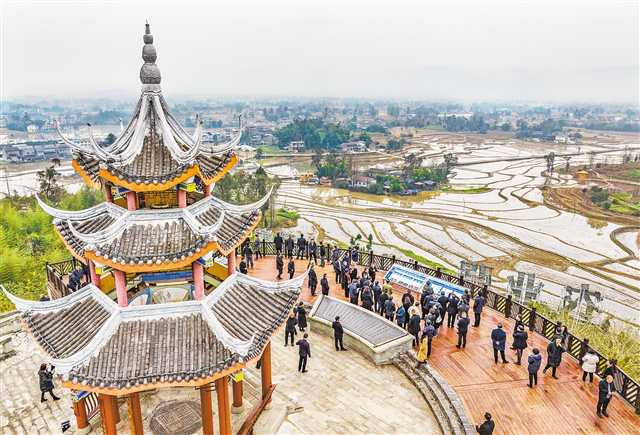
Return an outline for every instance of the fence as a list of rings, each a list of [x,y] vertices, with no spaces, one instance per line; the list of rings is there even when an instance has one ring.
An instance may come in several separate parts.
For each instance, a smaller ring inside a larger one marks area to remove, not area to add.
[[[487,286],[482,286],[469,282],[465,282],[463,278],[447,274],[438,269],[433,269],[420,264],[416,261],[412,262],[398,259],[394,256],[377,255],[372,252],[358,252],[357,263],[362,266],[373,266],[380,270],[387,270],[395,263],[453,283],[468,288],[474,298],[480,292],[486,298],[486,306],[497,311],[506,317],[514,319],[520,314],[525,325],[529,326],[529,330],[543,336],[548,340],[553,340],[557,323],[556,323],[538,313],[535,309],[512,300],[512,296],[505,296],[493,290]],[[619,368],[613,380],[619,395],[634,408],[636,413],[640,415],[640,385]],[[582,340],[570,333],[568,339],[567,353],[580,363]],[[274,242],[262,241],[261,255],[276,255],[276,248]],[[597,373],[601,374],[606,366],[607,358],[596,351],[599,358]],[[350,251],[338,248],[340,259]],[[296,247],[294,254],[298,252]]]
[[[499,312],[506,317],[515,319],[519,313],[522,317],[523,322],[528,326],[530,331],[535,332],[550,340],[554,338],[557,324],[538,313],[532,308],[512,300],[512,296],[504,296],[486,286],[481,286],[470,282],[466,282],[460,277],[450,275],[438,269],[433,269],[420,264],[416,261],[412,262],[398,259],[394,256],[377,255],[372,252],[358,252],[357,263],[362,266],[373,266],[380,270],[387,270],[395,263],[467,288],[475,298],[478,293],[482,293],[486,300],[486,306]],[[80,263],[74,258],[62,262],[47,264],[47,276],[50,290],[55,287],[56,294],[51,294],[52,298],[62,297],[72,292],[61,278],[76,268]],[[614,378],[614,384],[621,397],[635,408],[636,413],[640,414],[640,385],[619,368]],[[568,339],[567,353],[576,360],[580,362],[582,340],[570,333]],[[261,255],[275,255],[277,250],[274,242],[262,241]],[[597,374],[601,374],[606,365],[607,358],[596,351],[599,358]],[[338,251],[340,259],[350,252],[339,247]],[[297,248],[293,251],[297,255]]]

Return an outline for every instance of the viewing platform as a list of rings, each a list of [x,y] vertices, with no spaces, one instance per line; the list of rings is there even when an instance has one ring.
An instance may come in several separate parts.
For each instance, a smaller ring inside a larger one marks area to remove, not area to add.
[[[494,364],[490,333],[501,321],[505,328],[510,346],[514,320],[493,309],[484,309],[480,328],[469,327],[466,350],[456,349],[457,337],[456,330],[443,324],[433,342],[433,351],[428,363],[452,386],[463,402],[469,417],[476,424],[482,423],[484,412],[490,412],[496,423],[494,434],[637,434],[640,426],[640,417],[620,395],[616,394],[609,407],[609,418],[597,418],[596,411],[598,376],[592,384],[581,382],[582,371],[576,360],[565,353],[558,374],[559,379],[539,373],[538,387],[528,388],[528,377],[526,361],[521,365],[515,365],[515,352],[507,350],[508,364]],[[269,256],[256,261],[254,269],[249,269],[250,275],[265,279],[275,279],[277,275],[274,256]],[[330,296],[337,299],[345,300],[343,289],[336,283],[332,266],[328,264],[323,268],[315,266],[319,281],[325,272],[331,285]],[[523,362],[532,348],[538,347],[546,362],[546,348],[549,342],[545,337],[535,332],[529,332],[528,347],[523,356]],[[312,297],[305,281],[300,297],[306,302],[313,304],[320,293],[320,288]],[[295,260],[296,275],[305,272],[309,260]],[[627,384],[627,389],[638,401],[638,386]],[[399,301],[401,294],[394,291],[394,299]],[[384,273],[380,270],[376,278],[382,280]]]

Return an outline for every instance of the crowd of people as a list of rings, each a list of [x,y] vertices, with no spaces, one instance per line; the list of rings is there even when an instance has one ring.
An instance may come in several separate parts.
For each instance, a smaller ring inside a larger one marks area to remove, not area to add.
[[[295,241],[291,235],[285,239],[278,234],[275,239],[277,278],[281,280],[284,269],[284,258],[288,259],[287,270],[289,278],[293,278],[295,271],[294,259],[307,259],[309,263],[309,274],[308,285],[311,295],[315,297],[319,283],[322,294],[328,295],[331,287],[327,274],[323,273],[319,281],[314,265],[329,263],[333,269],[335,283],[340,285],[345,298],[351,303],[376,313],[406,330],[412,335],[419,367],[427,362],[432,353],[433,344],[446,321],[446,328],[455,328],[457,336],[456,348],[462,350],[466,349],[469,326],[479,328],[487,296],[487,286],[474,297],[467,288],[463,294],[435,292],[429,281],[418,297],[408,290],[397,298],[390,283],[377,280],[378,270],[373,266],[365,267],[359,266],[359,249],[350,249],[343,255],[343,250],[307,239],[302,235]],[[513,362],[518,365],[527,364],[528,386],[533,389],[538,383],[538,374],[541,368],[544,375],[551,370],[551,377],[557,379],[563,356],[568,351],[569,333],[567,326],[558,322],[553,338],[546,347],[546,362],[542,368],[543,357],[541,349],[535,348],[525,357],[529,336],[522,317],[518,314],[511,336],[511,349],[514,353]],[[599,384],[599,398],[596,415],[607,417],[607,407],[615,389],[613,381],[617,368],[615,360],[610,360]],[[506,353],[507,333],[503,324],[499,323],[490,334],[494,363],[509,363]],[[592,382],[600,358],[584,339],[579,358],[583,371],[582,380]],[[303,308],[297,306],[287,322],[285,344],[290,340],[293,346],[296,324],[300,326],[302,313],[302,321],[306,326],[306,313]],[[343,329],[338,316],[333,323],[335,346],[337,351],[346,350],[343,345]],[[297,342],[300,349],[300,366],[303,372],[310,351],[306,333],[304,339]],[[243,251],[246,257],[251,253]]]

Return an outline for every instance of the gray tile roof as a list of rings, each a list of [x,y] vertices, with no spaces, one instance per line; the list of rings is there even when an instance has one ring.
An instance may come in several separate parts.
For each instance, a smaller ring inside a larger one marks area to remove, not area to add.
[[[158,264],[177,261],[195,255],[213,240],[217,241],[221,251],[226,254],[240,244],[249,234],[260,218],[259,206],[254,209],[234,211],[226,210],[220,226],[217,230],[208,233],[200,232],[187,222],[181,209],[169,209],[152,212],[145,210],[129,213],[124,222],[116,222],[120,216],[115,216],[111,208],[104,208],[90,215],[76,219],[68,216],[54,220],[54,225],[66,243],[77,256],[85,256],[85,250],[93,251],[96,255],[120,264]],[[212,202],[205,203],[206,197],[198,207],[194,217],[198,224],[204,227],[216,226],[224,207]],[[88,240],[101,232],[108,231],[117,225],[123,227],[122,231],[116,232],[107,240],[92,241]]]
[[[297,299],[306,274],[289,281],[272,283],[237,273],[227,279],[203,300],[120,308],[93,285],[89,285],[66,297],[48,302],[33,302],[20,299],[3,290],[25,317],[28,329],[51,358],[57,372],[72,382],[102,388],[128,388],[141,385],[184,382],[208,377],[237,363],[258,357],[273,334],[284,322]]]

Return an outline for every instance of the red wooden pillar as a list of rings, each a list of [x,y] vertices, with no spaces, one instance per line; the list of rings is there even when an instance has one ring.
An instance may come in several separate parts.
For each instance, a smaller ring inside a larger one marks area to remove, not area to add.
[[[137,203],[136,192],[130,191],[126,192],[127,208],[130,211],[135,211],[137,207]]]
[[[202,413],[202,431],[203,435],[214,435],[213,422],[213,412],[211,394],[210,385],[208,384],[200,387],[201,415]]]
[[[204,296],[204,266],[200,262],[196,261],[192,263],[192,269],[194,288],[194,298],[197,300],[201,300]]]
[[[235,250],[234,250],[227,255],[227,270],[229,275],[231,275],[235,273],[236,265],[236,261]]]
[[[271,354],[271,340],[269,340],[266,345],[262,355],[261,368],[262,398],[267,397],[269,390],[272,385]]]
[[[104,435],[117,435],[116,425],[119,419],[119,415],[117,407],[117,401],[115,397],[104,394],[99,394],[98,397],[102,422],[102,427]]]
[[[126,277],[125,272],[118,270],[113,269],[114,276],[117,298],[118,305],[125,308],[128,304],[128,300],[126,284]]]
[[[187,192],[184,190],[179,188],[177,189],[178,207],[181,208],[185,208],[187,205]]]
[[[132,393],[127,399],[128,407],[128,411],[130,430],[132,435],[143,435],[143,429],[141,409],[140,402],[139,393]]]
[[[113,203],[113,197],[110,184],[106,182],[103,182],[102,186],[106,201],[112,203]]]
[[[231,416],[229,400],[228,381],[228,376],[224,376],[215,381],[217,396],[220,435],[231,435],[232,431]]]
[[[243,410],[243,380],[235,381],[235,379],[232,383],[232,396],[233,400],[232,405],[232,413],[237,414],[241,413]]]
[[[73,401],[73,409],[76,420],[77,429],[82,433],[84,428],[85,430],[89,426],[89,422],[87,416],[85,397],[77,401]]]
[[[87,260],[89,264],[90,274],[91,283],[97,287],[100,288],[101,281],[100,280],[100,275],[97,274],[95,264],[92,260]]]
[[[204,184],[204,196],[206,197],[211,195],[212,186],[210,185]]]

